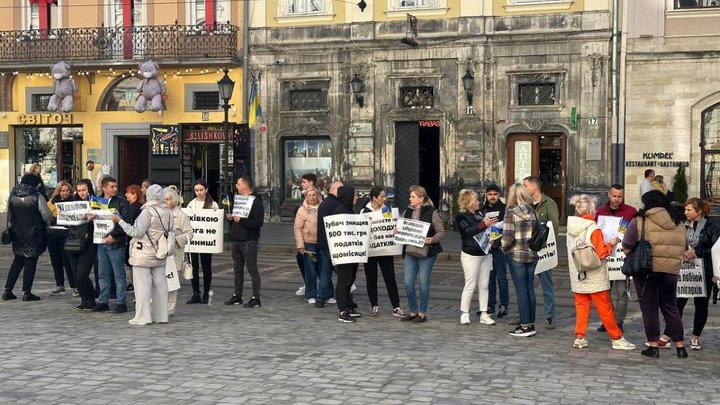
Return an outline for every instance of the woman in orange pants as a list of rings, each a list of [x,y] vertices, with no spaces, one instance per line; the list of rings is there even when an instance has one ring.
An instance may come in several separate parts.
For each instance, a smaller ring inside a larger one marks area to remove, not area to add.
[[[576,318],[575,337],[573,347],[581,349],[589,345],[585,338],[589,316],[591,302],[595,304],[596,309],[601,320],[612,340],[612,349],[621,350],[631,350],[636,347],[624,339],[616,322],[609,291],[610,287],[608,272],[605,260],[613,251],[614,247],[621,241],[616,237],[605,244],[602,232],[595,222],[596,198],[584,194],[573,196],[570,200],[570,204],[575,206],[575,215],[568,218],[567,227],[567,242],[569,271],[571,284],[571,289],[575,295]],[[600,266],[582,271],[578,271],[571,252],[584,243],[593,247],[600,260]]]

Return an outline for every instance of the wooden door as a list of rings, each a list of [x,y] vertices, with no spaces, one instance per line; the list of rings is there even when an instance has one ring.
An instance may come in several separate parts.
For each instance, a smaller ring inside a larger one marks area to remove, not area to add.
[[[149,168],[148,162],[149,146],[149,139],[146,137],[120,137],[118,140],[118,190],[124,195],[125,188],[132,184],[140,185],[144,179],[148,178]]]

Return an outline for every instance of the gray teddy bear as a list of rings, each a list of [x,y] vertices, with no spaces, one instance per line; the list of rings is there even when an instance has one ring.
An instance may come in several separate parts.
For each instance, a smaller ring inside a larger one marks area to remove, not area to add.
[[[155,62],[149,60],[139,65],[139,73],[141,77],[141,81],[137,88],[139,95],[136,102],[135,109],[138,113],[143,113],[147,108],[151,111],[160,111],[162,108],[162,98],[166,91],[165,85],[163,81],[158,79],[159,67]],[[147,105],[149,102],[149,108]]]
[[[64,113],[71,112],[73,109],[73,98],[77,88],[76,82],[71,77],[71,67],[62,60],[51,67],[51,74],[54,79],[53,94],[50,99],[47,108],[48,111],[56,112],[59,110]]]

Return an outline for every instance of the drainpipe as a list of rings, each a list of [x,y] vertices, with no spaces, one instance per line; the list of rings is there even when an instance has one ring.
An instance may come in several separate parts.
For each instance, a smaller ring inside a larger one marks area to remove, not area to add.
[[[612,183],[624,184],[624,138],[621,139],[620,132],[619,99],[619,80],[618,76],[619,60],[618,40],[619,30],[619,0],[613,0],[612,5],[612,32],[611,55],[611,130],[612,148],[611,153],[612,179]]]
[[[249,30],[250,24],[249,20],[250,16],[250,1],[243,1],[243,55],[242,66],[243,70],[242,107],[243,114],[242,118],[243,122],[248,123],[249,111],[248,112],[249,82]],[[248,156],[250,164],[247,168],[253,177],[255,174],[253,169],[254,163],[254,147],[255,145],[253,133],[252,135],[248,129],[248,133],[250,145],[249,156]]]

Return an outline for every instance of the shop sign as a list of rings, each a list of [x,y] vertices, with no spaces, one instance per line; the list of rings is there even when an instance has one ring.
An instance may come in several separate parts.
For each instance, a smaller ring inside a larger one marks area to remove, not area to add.
[[[515,144],[514,157],[515,155],[514,168],[515,170],[514,177],[515,182],[520,181],[526,177],[531,176],[532,160],[532,141],[517,141]]]
[[[422,127],[440,127],[440,123],[441,124],[440,120],[423,120],[419,121],[419,126]]]
[[[224,130],[187,130],[183,132],[184,142],[190,142],[188,143],[199,142],[224,142]]]
[[[150,126],[151,136],[151,148],[153,156],[174,155],[179,155],[179,130],[178,126]]]
[[[73,115],[70,113],[64,113],[60,114],[22,114],[18,115],[18,123],[25,125],[48,125],[71,124],[73,123]]]
[[[682,166],[687,167],[689,166],[689,161],[679,161],[674,158],[674,152],[642,152],[642,160],[632,161],[625,161],[625,167],[678,167]]]

